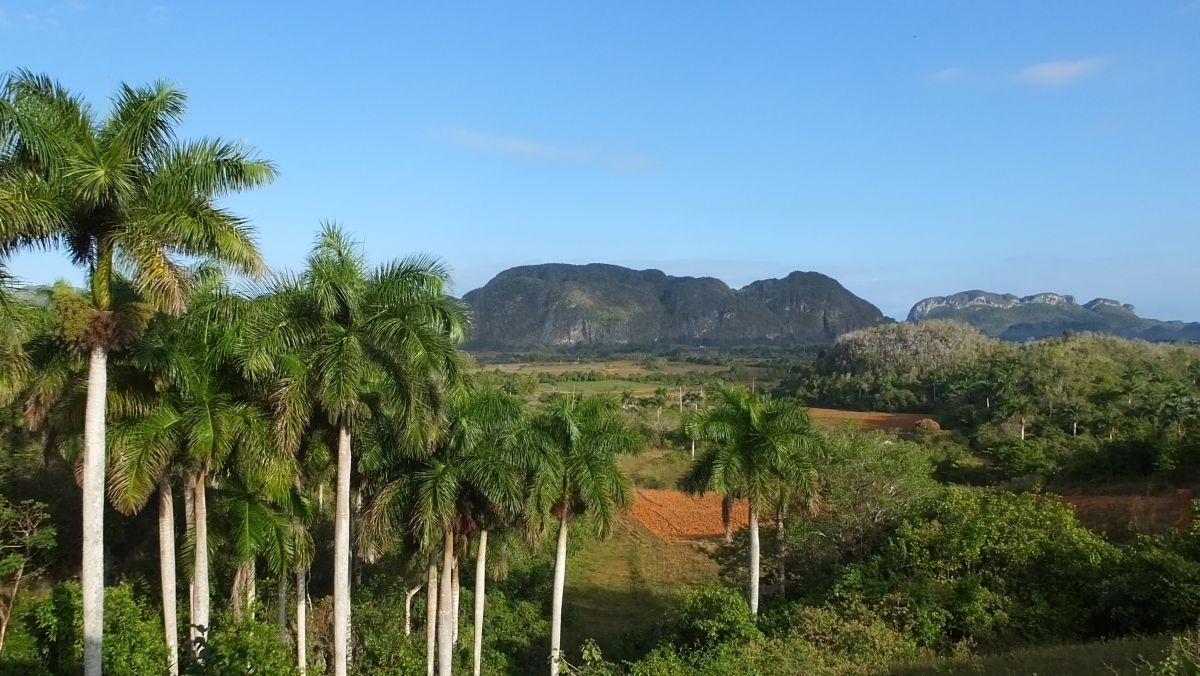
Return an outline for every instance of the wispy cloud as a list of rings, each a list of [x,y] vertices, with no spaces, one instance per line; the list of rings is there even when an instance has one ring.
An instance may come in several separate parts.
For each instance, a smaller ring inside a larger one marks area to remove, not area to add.
[[[656,165],[650,158],[639,154],[622,154],[586,148],[557,145],[527,138],[494,134],[459,128],[442,128],[433,130],[432,135],[437,140],[471,151],[512,156],[535,161],[593,165],[620,171],[636,172],[652,170]]]
[[[936,83],[947,83],[961,80],[965,75],[965,70],[960,67],[948,67],[929,73],[925,78],[927,82]]]
[[[1035,64],[1022,69],[1013,74],[1012,81],[1019,85],[1039,87],[1053,87],[1069,85],[1095,74],[1107,65],[1107,61],[1101,58],[1094,57],[1082,59],[1050,61]]]

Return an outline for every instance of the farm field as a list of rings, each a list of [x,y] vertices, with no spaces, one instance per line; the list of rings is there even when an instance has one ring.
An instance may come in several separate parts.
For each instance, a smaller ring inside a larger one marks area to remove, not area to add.
[[[569,621],[565,622],[564,642],[569,655],[578,655],[578,648],[583,639],[592,638],[600,645],[606,657],[619,659],[632,656],[630,641],[639,636],[648,637],[670,608],[674,595],[688,586],[712,582],[718,574],[718,565],[709,555],[709,548],[703,543],[658,537],[635,518],[619,517],[609,540],[591,543],[573,555],[568,569],[564,611]]]

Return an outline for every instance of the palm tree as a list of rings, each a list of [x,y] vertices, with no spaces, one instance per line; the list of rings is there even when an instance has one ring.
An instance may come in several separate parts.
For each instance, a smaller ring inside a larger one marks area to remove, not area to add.
[[[192,647],[208,635],[210,602],[208,488],[211,477],[229,473],[231,460],[261,472],[271,469],[277,472],[269,486],[276,496],[287,490],[294,474],[294,458],[277,452],[271,442],[268,418],[233,365],[240,324],[249,308],[248,300],[231,291],[224,276],[212,268],[200,267],[192,273],[197,283],[188,300],[190,309],[178,319],[160,315],[128,353],[128,360],[155,385],[154,406],[125,417],[113,436],[113,459],[109,490],[113,503],[123,512],[138,511],[157,489],[160,501],[160,532],[168,532],[162,514],[172,511],[171,475],[181,475],[184,479],[188,523],[192,532],[192,593],[189,600]],[[165,604],[174,600],[174,573],[168,575],[166,567],[174,567],[174,546],[164,542],[160,551],[163,564],[164,621],[168,632],[168,645],[174,645],[174,616],[167,616]]]
[[[337,484],[335,506],[334,589],[334,673],[343,676],[347,671],[350,617],[350,505],[353,433],[371,415],[371,399],[391,402],[405,421],[422,419],[433,406],[442,381],[457,383],[461,378],[460,356],[456,348],[466,320],[461,304],[447,295],[448,272],[434,259],[419,257],[388,263],[369,271],[362,250],[337,225],[324,225],[302,275],[280,278],[247,335],[247,344],[256,348],[245,363],[251,372],[276,376],[272,386],[277,444],[286,449],[296,449],[316,412],[337,430]],[[286,354],[307,367],[278,373],[276,355]]]
[[[381,483],[365,514],[361,538],[376,547],[390,534],[407,532],[410,526],[417,541],[428,551],[441,541],[443,557],[438,604],[437,664],[441,674],[451,673],[454,628],[458,621],[451,577],[460,557],[454,552],[457,543],[479,532],[476,572],[473,670],[477,675],[480,670],[485,587],[487,532],[519,512],[523,496],[523,473],[518,444],[526,431],[520,399],[497,390],[481,390],[451,398],[444,414],[443,428],[432,443],[433,453],[373,458],[363,464],[374,474],[393,477]],[[396,444],[383,444],[380,449],[395,449]]]
[[[744,387],[721,384],[713,388],[712,406],[692,414],[684,424],[688,434],[707,443],[705,449],[684,478],[684,484],[691,492],[700,493],[712,490],[726,498],[747,498],[749,506],[749,571],[748,598],[752,614],[757,617],[759,602],[760,549],[758,522],[760,509],[788,500],[795,492],[810,496],[815,487],[816,475],[814,460],[823,452],[824,442],[803,407],[793,399],[778,399],[752,392]]]
[[[552,602],[552,619],[550,673],[554,676],[559,672],[561,657],[562,608],[565,580],[568,526],[575,516],[589,514],[600,536],[606,536],[610,531],[618,511],[630,507],[632,496],[631,484],[618,465],[618,456],[638,452],[645,441],[627,426],[615,401],[598,397],[578,398],[572,395],[554,395],[548,400],[535,421],[538,442],[526,448],[526,459],[530,466],[531,482],[528,511],[539,522],[558,521],[558,533]]]
[[[130,330],[113,299],[114,268],[119,264],[131,272],[134,286],[144,300],[167,312],[181,311],[188,282],[186,271],[172,256],[181,255],[212,259],[243,273],[259,273],[264,267],[245,221],[214,205],[215,198],[269,182],[275,175],[274,167],[240,144],[211,139],[177,142],[174,131],[185,111],[185,95],[162,81],[146,87],[121,86],[106,117],[98,120],[84,102],[48,78],[21,71],[7,78],[0,106],[0,184],[0,212],[18,215],[0,231],[2,250],[26,246],[64,246],[74,263],[87,267],[93,308],[83,343],[89,354],[87,406],[84,419],[82,584],[84,613],[84,664],[86,675],[100,674],[103,619],[103,529],[107,363],[109,352],[128,343]]]

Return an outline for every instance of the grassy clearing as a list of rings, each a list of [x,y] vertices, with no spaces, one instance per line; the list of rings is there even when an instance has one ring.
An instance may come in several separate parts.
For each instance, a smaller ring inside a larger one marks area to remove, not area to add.
[[[993,676],[1084,676],[1105,675],[1122,676],[1149,675],[1151,665],[1161,660],[1169,648],[1170,640],[1164,636],[1080,644],[1058,645],[1023,649],[1002,653],[979,655],[962,658],[948,658],[926,663],[910,665],[892,670],[891,676],[972,675]]]
[[[703,373],[710,374],[729,370],[727,366],[699,364],[661,360],[655,360],[651,362],[627,360],[607,361],[545,362],[523,362],[504,364],[487,364],[480,367],[486,370],[497,370],[508,373],[545,373],[556,374],[595,371],[617,378],[634,375]]]
[[[631,651],[635,643],[650,637],[669,608],[673,597],[684,587],[714,581],[718,572],[717,564],[707,553],[707,544],[659,539],[631,518],[620,518],[610,539],[592,543],[572,556],[568,569],[564,611],[570,619],[564,622],[564,647],[572,659],[578,656],[578,648],[583,639],[594,638],[599,644],[606,657],[618,659],[634,657]]]
[[[691,461],[689,453],[674,449],[652,448],[636,456],[622,458],[622,468],[636,486],[647,488],[674,488],[681,477],[686,473]]]

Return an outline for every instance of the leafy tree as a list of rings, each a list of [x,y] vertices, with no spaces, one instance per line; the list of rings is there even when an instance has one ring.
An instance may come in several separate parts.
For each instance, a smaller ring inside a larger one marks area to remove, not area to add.
[[[550,670],[553,676],[559,672],[561,656],[562,606],[565,582],[568,527],[574,517],[588,513],[600,536],[608,535],[619,510],[628,508],[631,502],[631,485],[617,463],[619,456],[639,451],[644,443],[641,437],[626,426],[617,403],[610,399],[595,397],[579,398],[562,394],[551,397],[537,416],[535,423],[540,441],[530,447],[527,457],[532,478],[529,511],[536,523],[558,520],[558,537],[555,562],[552,607]]]
[[[87,405],[84,422],[83,497],[84,532],[82,578],[84,606],[86,674],[100,674],[103,619],[103,529],[107,363],[109,353],[126,345],[135,329],[113,291],[115,266],[127,267],[140,300],[166,311],[181,311],[189,280],[185,268],[172,257],[180,255],[211,259],[242,272],[256,273],[264,269],[246,222],[213,204],[217,197],[267,183],[276,175],[273,166],[240,144],[211,139],[177,142],[174,131],[185,110],[185,95],[162,81],[146,87],[120,86],[108,115],[99,120],[82,100],[48,78],[21,71],[8,76],[0,102],[0,213],[11,214],[0,232],[0,251],[26,246],[64,246],[73,262],[88,269],[91,312],[77,342],[89,356]]]
[[[684,423],[689,434],[709,445],[690,469],[682,482],[691,492],[702,493],[711,490],[725,497],[745,497],[749,504],[749,581],[748,600],[752,616],[757,616],[759,603],[759,563],[760,555],[758,525],[760,510],[772,505],[783,505],[797,494],[807,499],[815,494],[817,478],[815,462],[824,452],[824,442],[805,411],[795,400],[752,393],[743,387],[720,384],[713,388],[710,407],[696,412]]]
[[[22,584],[30,582],[40,574],[43,567],[41,558],[46,550],[54,546],[56,532],[50,521],[45,505],[33,501],[11,502],[0,494],[0,578],[4,585],[0,598],[0,654],[3,650],[5,639]]]
[[[337,430],[337,480],[334,549],[334,672],[338,676],[346,675],[350,619],[350,497],[353,466],[352,441],[355,430],[379,411],[378,401],[388,401],[414,436],[418,436],[444,382],[456,385],[461,379],[461,360],[455,345],[462,335],[465,321],[462,306],[445,293],[449,274],[433,259],[417,257],[368,269],[362,249],[338,226],[325,224],[300,276],[279,278],[248,329],[246,343],[254,349],[245,362],[250,372],[271,378],[279,448],[295,452],[316,415]]]

